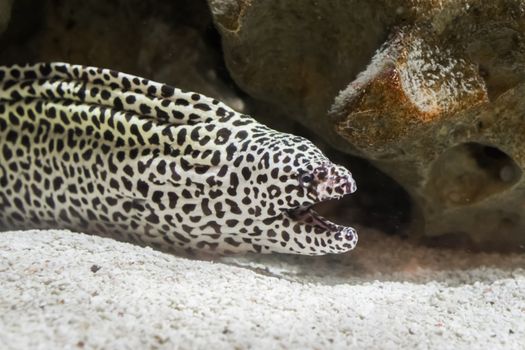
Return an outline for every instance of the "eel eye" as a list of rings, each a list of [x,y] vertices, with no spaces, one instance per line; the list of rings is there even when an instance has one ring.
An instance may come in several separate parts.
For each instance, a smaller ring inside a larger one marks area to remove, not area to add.
[[[304,187],[309,187],[311,184],[313,180],[313,175],[309,173],[304,173],[299,176],[299,180],[300,184]]]

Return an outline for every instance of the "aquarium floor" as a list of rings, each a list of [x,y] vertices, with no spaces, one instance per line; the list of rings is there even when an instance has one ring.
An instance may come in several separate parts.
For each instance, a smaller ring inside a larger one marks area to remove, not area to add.
[[[1,349],[108,348],[153,349],[216,349],[337,348],[350,349],[443,348],[466,349],[479,348],[502,349],[522,349],[525,342],[525,254],[506,255],[475,253],[421,247],[399,239],[361,230],[359,248],[350,254],[328,257],[254,256],[199,260],[183,258],[108,239],[63,231],[27,231],[0,233],[0,345]]]

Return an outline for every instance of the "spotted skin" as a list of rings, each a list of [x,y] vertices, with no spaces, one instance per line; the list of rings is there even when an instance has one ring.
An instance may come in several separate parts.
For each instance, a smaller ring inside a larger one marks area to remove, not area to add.
[[[222,253],[249,252],[318,255],[350,251],[357,243],[355,229],[334,224],[316,214],[311,208],[313,204],[355,192],[355,183],[348,169],[333,164],[310,142],[303,138],[275,131],[213,99],[134,76],[110,70],[62,63],[44,63],[31,65],[0,67],[0,229],[65,228],[127,240],[175,251],[202,251]]]

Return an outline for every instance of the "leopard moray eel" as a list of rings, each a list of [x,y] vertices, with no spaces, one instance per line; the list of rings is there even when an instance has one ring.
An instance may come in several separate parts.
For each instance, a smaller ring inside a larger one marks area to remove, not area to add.
[[[289,253],[311,255],[347,252],[358,243],[355,229],[337,225],[320,216],[311,208],[316,203],[340,197],[356,190],[355,182],[347,169],[333,164],[310,142],[304,138],[275,131],[213,99],[138,77],[106,69],[61,63],[0,66],[0,229],[62,228],[107,236],[174,251]]]

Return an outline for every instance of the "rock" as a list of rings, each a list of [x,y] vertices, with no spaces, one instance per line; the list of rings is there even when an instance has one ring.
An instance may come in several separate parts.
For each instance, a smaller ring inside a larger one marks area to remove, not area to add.
[[[337,92],[364,67],[371,56],[387,35],[386,23],[390,23],[390,16],[376,10],[382,6],[366,1],[354,0],[350,1],[330,0],[320,2],[309,0],[299,2],[270,0],[265,1],[221,0],[208,0],[215,24],[221,34],[226,64],[235,82],[252,97],[266,102],[275,108],[314,130],[325,138],[336,137],[327,119],[323,118]]]
[[[405,145],[399,142],[412,137],[414,132],[432,127],[437,122],[446,120],[452,114],[488,101],[485,85],[477,70],[476,66],[463,60],[450,57],[450,53],[442,49],[418,31],[408,33],[401,31],[392,39],[375,55],[367,69],[362,73],[337,97],[331,111],[332,116],[345,116],[345,111],[350,110],[353,118],[336,119],[335,124],[337,132],[350,140],[352,144],[360,149],[367,149],[367,156],[374,156],[368,152],[375,152],[383,156],[405,152]]]
[[[411,232],[430,238],[447,236],[449,242],[485,248],[525,249],[524,212],[520,205],[522,161],[519,123],[521,88],[525,75],[524,8],[519,0],[500,0],[491,2],[465,1],[323,1],[284,2],[278,1],[208,0],[215,24],[221,35],[227,67],[236,83],[252,97],[297,120],[340,150],[369,160],[406,189],[413,200]],[[387,197],[396,191],[389,187],[385,192]],[[345,87],[335,100],[330,98]]]
[[[340,143],[331,123],[326,114],[338,92],[342,89],[364,69],[375,52],[387,38],[391,29],[403,25],[419,23],[432,19],[432,25],[438,28],[444,27],[451,17],[460,14],[466,5],[462,2],[451,1],[389,0],[372,1],[360,0],[329,0],[323,1],[307,0],[299,2],[271,0],[208,0],[215,24],[221,35],[226,64],[235,82],[252,97],[262,101],[313,130],[335,146],[344,151],[348,150],[348,144]]]
[[[525,125],[523,118],[525,107],[525,68],[524,11],[517,1],[499,1],[489,4],[463,5],[463,11],[443,11],[424,22],[402,28],[376,53],[367,69],[348,85],[335,100],[330,115],[338,134],[351,144],[347,150],[365,157],[400,183],[411,195],[415,205],[411,232],[417,232],[434,242],[439,242],[438,236],[452,238],[452,242],[468,241],[471,246],[487,249],[525,250],[525,180],[522,174],[525,167]]]

